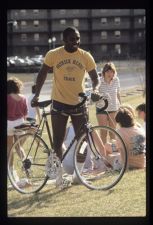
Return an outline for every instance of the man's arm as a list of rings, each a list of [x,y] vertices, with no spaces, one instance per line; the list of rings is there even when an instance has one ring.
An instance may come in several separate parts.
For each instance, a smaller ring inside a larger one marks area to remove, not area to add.
[[[32,104],[34,107],[34,103],[38,101],[38,98],[42,87],[46,79],[47,75],[48,72],[51,68],[45,64],[43,64],[38,74],[36,81],[36,89],[35,94],[31,102],[31,106]]]
[[[88,73],[91,79],[92,83],[93,91],[99,90],[98,89],[99,85],[99,81],[98,76],[96,69],[94,69],[88,72]]]
[[[50,67],[45,64],[43,64],[38,74],[36,81],[36,89],[35,96],[39,96],[41,89],[46,79],[48,71],[49,71]]]

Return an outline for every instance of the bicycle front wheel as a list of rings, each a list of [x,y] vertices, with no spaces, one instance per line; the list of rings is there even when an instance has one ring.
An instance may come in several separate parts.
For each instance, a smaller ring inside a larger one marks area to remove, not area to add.
[[[45,165],[49,155],[49,151],[48,147],[41,137],[35,134],[29,133],[28,133],[18,137],[16,141],[13,145],[10,151],[8,159],[8,175],[11,183],[15,189],[21,193],[31,193],[38,192],[46,183],[48,179],[48,178],[45,171]]]
[[[78,141],[75,151],[74,156],[74,160],[75,170],[78,177],[82,184],[91,189],[100,190],[107,190],[115,186],[121,179],[125,171],[127,163],[127,154],[126,147],[123,140],[119,134],[113,129],[109,127],[105,126],[96,126],[90,128],[88,133],[83,134]],[[112,143],[115,147],[112,153]]]

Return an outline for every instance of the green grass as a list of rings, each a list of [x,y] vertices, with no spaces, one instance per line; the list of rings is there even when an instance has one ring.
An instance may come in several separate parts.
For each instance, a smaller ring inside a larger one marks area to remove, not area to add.
[[[122,179],[113,189],[106,191],[92,191],[81,185],[72,186],[68,189],[61,191],[55,188],[51,189],[49,185],[46,185],[38,194],[30,195],[23,195],[13,190],[8,192],[8,216],[11,217],[63,217],[82,217],[86,216],[91,217],[110,217],[108,216],[117,217],[119,216],[134,217],[146,216],[146,190],[145,179],[146,179],[144,170],[138,170],[134,171],[126,172]]]
[[[107,217],[111,216],[118,217],[122,216],[131,217],[140,217],[146,215],[146,172],[143,170],[136,170],[134,171],[126,172],[121,180],[113,189],[106,191],[92,191],[88,189],[82,185],[73,185],[68,190],[60,191],[54,187],[52,187],[48,184],[37,194],[23,195],[14,190],[8,191],[8,216],[11,217],[66,217],[82,217],[86,216],[90,217]],[[145,99],[142,95],[142,92],[137,95],[127,95],[121,99],[124,104],[129,104],[135,108],[138,104],[145,101]],[[89,107],[90,119],[93,124],[97,123],[95,112],[95,106],[93,105]],[[125,93],[131,92],[133,90],[129,90]]]
[[[92,191],[88,189],[82,185],[73,185],[68,190],[60,191],[54,187],[47,185],[37,194],[33,194],[27,195],[21,194],[14,190],[8,191],[8,216],[11,217],[82,217],[86,216],[91,217],[108,217],[112,216],[117,217],[134,217],[142,217],[146,215],[146,174],[145,170],[136,170],[134,171],[126,172],[121,180],[113,189],[106,191]],[[145,61],[115,61],[115,63],[118,73],[123,72],[143,72],[145,68]],[[128,95],[136,90],[130,90],[122,91],[121,95],[122,103],[125,104],[129,104],[135,108],[139,103],[145,102],[145,98],[143,97],[142,92],[137,91],[132,95]],[[34,82],[37,74],[33,73],[29,74],[8,74],[8,77],[12,76],[16,76],[24,82]],[[89,106],[90,120],[93,124],[97,124],[97,121],[95,111],[95,106]],[[104,62],[97,65],[100,67],[104,66]],[[51,80],[51,74],[48,74],[47,79]],[[48,143],[48,141],[45,134],[45,139]],[[139,89],[142,87],[138,87]],[[139,121],[140,123],[143,121]]]

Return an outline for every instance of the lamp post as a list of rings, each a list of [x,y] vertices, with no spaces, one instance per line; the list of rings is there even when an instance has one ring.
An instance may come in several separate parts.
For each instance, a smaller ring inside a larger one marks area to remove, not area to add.
[[[10,49],[9,47],[10,51],[10,55],[13,55],[13,27],[17,27],[18,23],[16,20],[9,20],[11,21],[7,21],[7,25],[9,36],[8,37],[10,41]]]
[[[53,50],[55,47],[56,37],[53,37],[52,39],[53,45]]]
[[[52,39],[50,38],[48,39],[49,51],[51,48]]]

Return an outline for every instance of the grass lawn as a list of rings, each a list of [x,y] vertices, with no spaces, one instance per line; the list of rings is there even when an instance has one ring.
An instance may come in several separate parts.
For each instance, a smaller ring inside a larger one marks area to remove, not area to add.
[[[142,217],[146,215],[146,190],[145,179],[146,179],[144,170],[138,170],[134,171],[126,172],[122,179],[113,189],[106,191],[92,191],[81,185],[72,186],[64,191],[61,191],[55,188],[51,189],[49,185],[46,185],[38,194],[30,195],[24,195],[20,194],[14,190],[8,192],[8,216],[11,217],[60,217],[82,217],[86,216],[91,217],[97,216],[104,217],[110,217],[108,216],[117,217],[123,216],[130,217]]]
[[[126,172],[121,180],[113,189],[106,191],[92,191],[88,189],[82,185],[74,185],[64,191],[60,191],[54,187],[51,187],[48,183],[39,193],[31,195],[25,195],[21,194],[14,190],[8,191],[8,216],[11,217],[78,217],[82,217],[86,216],[91,217],[111,217],[109,216],[118,217],[132,217],[142,217],[146,215],[146,172],[143,170],[137,170]],[[127,94],[132,92],[132,90],[128,90],[125,96],[121,98],[123,103],[132,105],[134,108],[140,103],[146,101],[140,92],[130,95]],[[93,105],[89,107],[90,113],[90,119],[92,123],[96,124],[95,107]]]

